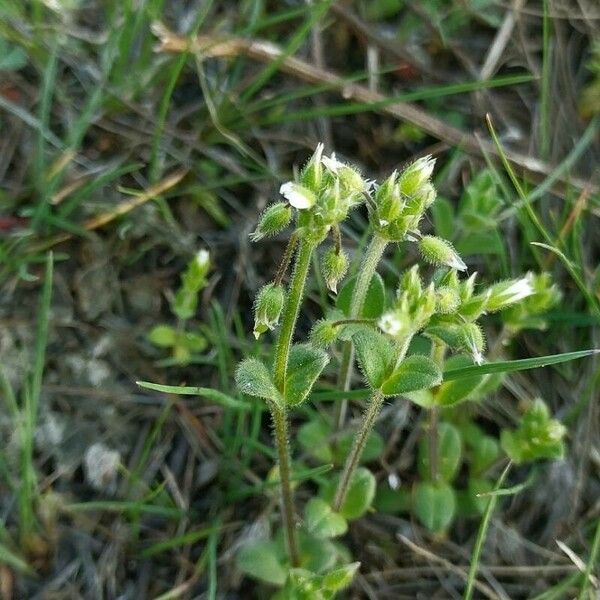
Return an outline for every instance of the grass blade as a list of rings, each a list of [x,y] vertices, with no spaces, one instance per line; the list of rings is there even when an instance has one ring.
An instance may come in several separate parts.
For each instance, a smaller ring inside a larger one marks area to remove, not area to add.
[[[456,369],[451,369],[444,372],[444,381],[454,380],[472,376],[496,373],[506,373],[548,366],[578,359],[598,353],[597,349],[586,350],[571,352],[532,358],[488,363],[480,365],[472,365]]]
[[[497,502],[498,496],[493,494],[489,499],[479,528],[471,560],[465,592],[463,598],[465,600],[471,600],[475,584],[481,553],[485,539],[491,516]],[[494,492],[498,492],[502,485],[513,463],[509,462],[501,474],[494,487]]]
[[[158,384],[142,381],[137,381],[136,384],[143,388],[170,394],[181,395],[185,395],[202,396],[212,401],[225,407],[241,410],[249,410],[251,406],[246,402],[238,400],[220,391],[209,388],[190,386],[174,386]]]

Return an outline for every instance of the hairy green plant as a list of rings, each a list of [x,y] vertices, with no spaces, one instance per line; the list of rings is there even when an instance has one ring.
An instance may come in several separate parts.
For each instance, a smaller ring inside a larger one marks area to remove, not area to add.
[[[547,274],[532,274],[487,285],[477,284],[476,275],[459,277],[467,268],[453,244],[441,237],[422,234],[419,227],[426,211],[435,203],[437,193],[431,179],[435,162],[430,156],[418,159],[379,184],[365,180],[357,169],[323,153],[321,144],[295,180],[282,184],[280,192],[287,202],[277,202],[266,209],[251,237],[256,241],[280,233],[290,225],[294,228],[274,279],[259,290],[255,303],[254,337],[278,328],[272,361],[268,364],[257,357],[247,358],[239,364],[235,377],[240,392],[263,399],[271,414],[277,461],[276,477],[281,501],[282,528],[271,539],[245,543],[237,559],[241,571],[280,588],[276,598],[331,598],[341,588],[325,583],[334,580],[349,584],[359,564],[351,562],[348,550],[335,540],[347,531],[349,523],[369,511],[377,493],[377,507],[388,511],[411,510],[423,525],[435,533],[447,531],[458,514],[481,514],[494,483],[487,473],[500,462],[502,450],[514,462],[562,456],[564,427],[550,418],[543,402],[536,400],[515,431],[503,431],[500,439],[483,431],[472,419],[469,411],[454,409],[466,401],[479,401],[502,385],[503,371],[536,366],[538,359],[521,367],[520,361],[484,365],[485,336],[479,321],[489,313],[503,314],[503,343],[526,327],[544,328],[543,313],[557,303],[560,295]],[[380,455],[385,444],[373,427],[386,399],[400,395],[425,410],[430,417],[418,447],[418,479],[409,493],[388,486],[377,491],[375,477],[364,465]],[[334,414],[314,416],[298,429],[297,440],[311,459],[331,465],[337,471],[325,479],[321,472],[312,478],[319,492],[305,503],[302,522],[295,513],[294,484],[298,467],[290,459],[289,415],[306,402],[330,359],[330,349],[342,343]],[[321,254],[321,272],[330,291],[336,295],[335,305],[312,327],[308,342],[294,343],[296,325],[314,252],[330,238],[331,242]],[[369,217],[369,239],[357,272],[340,285],[348,270],[348,259],[342,247],[340,225],[354,207],[364,204]],[[388,244],[414,243],[423,261],[402,273],[391,302],[377,268]],[[499,207],[489,193],[491,182],[486,173],[475,180],[460,209],[472,216],[472,228],[479,214],[488,227]],[[351,385],[355,356],[370,393],[358,430],[345,428],[345,398]],[[465,464],[468,472],[466,486],[457,488],[455,481]],[[448,212],[443,205],[435,220],[443,223]],[[534,430],[540,441],[533,443],[526,437]],[[427,268],[427,282],[421,274]]]

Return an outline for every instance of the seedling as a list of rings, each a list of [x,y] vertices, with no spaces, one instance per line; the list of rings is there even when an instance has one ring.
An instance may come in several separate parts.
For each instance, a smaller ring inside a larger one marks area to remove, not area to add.
[[[190,322],[196,315],[198,305],[199,293],[207,286],[207,276],[210,269],[210,259],[208,251],[201,249],[189,263],[181,278],[181,285],[174,295],[171,301],[171,310],[177,321],[176,327],[169,324],[159,324],[152,328],[148,335],[149,342],[158,347],[171,349],[171,356],[169,364],[185,366],[192,360],[193,355],[204,350],[207,345],[207,340],[201,332],[190,327]]]

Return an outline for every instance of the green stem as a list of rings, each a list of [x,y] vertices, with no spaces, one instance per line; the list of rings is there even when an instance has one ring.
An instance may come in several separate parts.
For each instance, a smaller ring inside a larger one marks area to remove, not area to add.
[[[288,551],[290,562],[293,567],[298,567],[300,563],[300,559],[296,528],[296,519],[295,515],[291,479],[290,456],[288,438],[288,420],[286,410],[271,404],[271,411],[278,457],[281,492],[281,508]]]
[[[353,319],[359,318],[363,308],[366,297],[373,275],[387,245],[386,240],[375,234],[367,248],[359,269],[351,300],[348,318]],[[346,342],[344,345],[338,382],[338,387],[344,391],[349,391],[354,360],[354,348],[352,342]],[[342,428],[345,420],[347,409],[347,398],[337,404],[337,411],[334,421],[338,429]]]
[[[432,482],[437,482],[439,477],[439,446],[438,442],[439,416],[439,408],[435,403],[431,408],[429,412],[428,443],[428,450],[429,468]],[[446,348],[444,343],[436,339],[432,344],[431,355],[432,359],[436,362],[443,372],[444,357]],[[432,391],[435,397],[437,388]]]
[[[306,281],[311,262],[311,258],[314,247],[312,243],[303,240],[300,244],[284,308],[279,334],[276,345],[273,371],[274,383],[281,394],[285,399],[285,388],[289,354],[298,315],[303,296]],[[287,409],[271,405],[271,410],[274,427],[274,434],[277,451],[281,488],[281,507],[289,558],[292,567],[298,567],[300,563],[292,487],[290,477],[291,473],[287,413]]]
[[[275,350],[274,369],[274,382],[278,390],[285,396],[285,383],[290,349],[301,302],[303,297],[305,284],[311,262],[311,258],[314,247],[312,243],[302,240],[298,252],[294,269],[282,315],[281,324]]]
[[[373,427],[384,401],[384,396],[381,390],[374,390],[372,394],[363,418],[362,424],[354,443],[350,453],[347,458],[337,489],[332,509],[338,513],[345,499],[347,493],[354,473],[359,464],[360,458]]]

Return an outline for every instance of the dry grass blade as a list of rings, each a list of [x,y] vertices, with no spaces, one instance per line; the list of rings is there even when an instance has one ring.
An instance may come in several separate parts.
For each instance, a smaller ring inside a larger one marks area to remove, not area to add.
[[[128,213],[149,201],[159,196],[179,183],[184,177],[188,171],[184,169],[176,171],[138,195],[120,204],[113,209],[96,216],[92,217],[84,222],[82,226],[86,231],[92,231],[101,227]],[[33,246],[31,250],[34,252],[42,251],[69,240],[73,237],[72,233],[65,232],[52,237]]]

